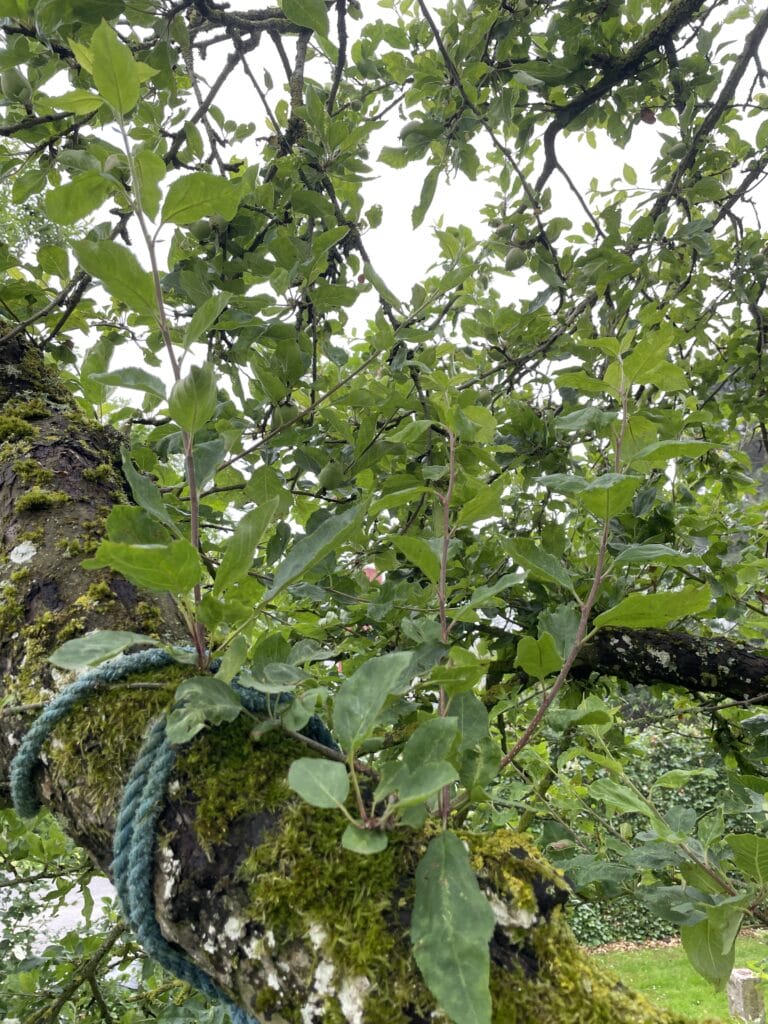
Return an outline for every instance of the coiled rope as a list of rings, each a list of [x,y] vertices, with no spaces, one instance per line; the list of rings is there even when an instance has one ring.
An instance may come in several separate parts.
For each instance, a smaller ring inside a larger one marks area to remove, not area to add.
[[[157,824],[163,809],[168,782],[176,759],[176,749],[167,739],[165,714],[151,722],[123,792],[114,835],[112,871],[115,886],[124,916],[147,953],[172,974],[228,1008],[233,1024],[259,1024],[228,997],[211,977],[191,960],[182,950],[165,939],[156,918],[153,889],[154,855]],[[11,766],[11,794],[16,811],[24,818],[33,817],[41,807],[34,781],[34,771],[45,743],[58,723],[87,696],[138,674],[163,668],[176,662],[168,652],[156,648],[113,659],[81,675],[46,706],[26,734]],[[254,714],[270,711],[270,703],[264,695],[234,683],[233,688],[246,708]],[[303,731],[309,738],[337,750],[331,735],[321,720],[314,716]],[[289,694],[280,694],[276,702],[281,706],[293,700]]]

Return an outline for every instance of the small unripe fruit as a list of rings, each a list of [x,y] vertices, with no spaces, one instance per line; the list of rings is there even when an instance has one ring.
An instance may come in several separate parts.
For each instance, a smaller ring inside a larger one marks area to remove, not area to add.
[[[210,237],[212,229],[210,222],[206,219],[201,219],[192,223],[189,228],[190,232],[196,240],[201,242],[204,241]]]
[[[287,424],[291,420],[295,418],[297,411],[295,407],[290,405],[279,405],[274,408],[271,419],[271,430],[279,429]]]
[[[126,183],[128,178],[128,170],[127,163],[121,154],[110,154],[104,162],[104,169],[105,173],[110,174],[119,181]]]
[[[20,103],[26,106],[30,102],[32,94],[31,86],[23,74],[17,68],[9,68],[0,75],[0,88],[4,96],[11,101]]]
[[[507,255],[505,261],[505,270],[510,271],[518,269],[524,265],[526,261],[526,255],[524,250],[518,246],[512,246]]]
[[[333,489],[338,487],[343,483],[344,477],[344,469],[339,463],[331,462],[322,468],[318,476],[318,483],[321,488],[328,489]]]

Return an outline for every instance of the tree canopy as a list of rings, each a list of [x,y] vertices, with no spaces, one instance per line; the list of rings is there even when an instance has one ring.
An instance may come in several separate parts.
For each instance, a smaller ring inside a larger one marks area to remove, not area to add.
[[[455,1024],[526,1020],[536,1004],[550,1021],[673,1021],[630,1000],[619,984],[593,982],[571,1005],[568,993],[585,969],[561,922],[568,887],[588,897],[632,891],[678,925],[692,964],[717,985],[726,982],[741,922],[765,922],[768,662],[766,651],[766,239],[760,217],[768,164],[768,86],[762,60],[768,12],[749,0],[448,1],[283,0],[272,9],[201,0],[0,0],[0,164],[10,236],[0,247],[1,760],[4,775],[39,710],[74,677],[130,651],[164,648],[173,660],[72,710],[49,742],[35,777],[39,796],[105,871],[123,789],[149,720],[162,713],[178,760],[158,827],[154,902],[161,930],[248,1013],[293,1021],[422,1021],[436,1008]],[[701,764],[643,776],[642,713],[662,716],[670,751],[690,721],[709,748]],[[8,857],[63,856],[59,838],[32,843],[15,816],[3,818]],[[72,976],[94,986],[93,1020],[113,1018],[93,972]],[[705,806],[685,798],[704,777],[717,780]],[[30,1019],[42,1024],[57,997],[42,995]]]

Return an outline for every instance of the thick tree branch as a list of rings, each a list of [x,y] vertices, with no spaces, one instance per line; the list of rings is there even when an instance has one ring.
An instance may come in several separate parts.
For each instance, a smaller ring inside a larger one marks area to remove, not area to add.
[[[632,685],[646,685],[662,683],[681,687],[695,693],[714,693],[736,700],[751,700],[762,695],[768,700],[768,655],[747,644],[720,638],[706,638],[658,629],[604,629],[599,630],[581,650],[572,671],[573,677],[585,679],[593,672],[616,677]]]
[[[543,138],[545,157],[545,164],[535,186],[535,192],[540,191],[558,165],[554,145],[558,134],[567,127],[585,110],[607,95],[618,85],[636,75],[649,53],[660,48],[673,39],[676,35],[704,5],[704,0],[679,0],[673,3],[648,34],[633,45],[622,58],[615,60],[598,81],[558,109],[554,119],[545,130]]]
[[[760,15],[748,37],[743,50],[733,67],[715,102],[697,129],[685,154],[680,161],[669,183],[658,195],[650,211],[651,218],[655,220],[665,208],[676,192],[687,171],[693,166],[699,148],[709,137],[734,97],[736,90],[750,63],[756,58],[759,47],[768,29],[768,8]]]

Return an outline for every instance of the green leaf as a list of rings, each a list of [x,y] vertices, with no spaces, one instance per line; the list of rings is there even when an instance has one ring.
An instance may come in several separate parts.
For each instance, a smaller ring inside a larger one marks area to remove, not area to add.
[[[157,312],[153,279],[151,273],[142,269],[134,254],[122,245],[109,240],[102,240],[95,242],[82,240],[72,242],[72,248],[82,268],[93,277],[101,281],[112,297],[140,314],[156,316]]]
[[[101,97],[87,90],[78,88],[58,97],[51,98],[51,103],[54,108],[71,112],[82,115],[91,113],[99,109],[104,101]]]
[[[629,355],[624,358],[621,368],[626,384],[649,383],[652,375],[660,368],[665,369],[672,365],[667,363],[666,359],[670,345],[670,338],[664,330],[656,330],[649,333],[635,345]],[[618,365],[614,365],[618,373]]]
[[[174,744],[184,744],[204,728],[206,724],[217,724],[234,721],[242,711],[241,702],[229,684],[212,676],[200,676],[187,679],[176,690],[174,707],[168,716],[166,734],[169,741]]]
[[[616,414],[612,412],[603,410],[591,405],[586,405],[571,413],[559,416],[554,421],[554,428],[557,432],[562,433],[573,431],[589,433],[594,432],[601,434],[606,427],[616,422]]]
[[[167,529],[140,507],[125,505],[116,505],[111,509],[105,524],[107,536],[109,540],[131,544],[167,544],[171,539]]]
[[[454,1024],[491,1024],[491,1000],[489,988],[490,960],[489,944],[495,925],[494,914],[478,883],[470,865],[468,852],[459,838],[451,832],[444,832],[432,839],[416,871],[416,885],[411,927],[414,957],[427,985],[441,1008]]]
[[[297,541],[276,571],[272,587],[267,592],[264,599],[269,600],[287,586],[297,580],[310,568],[332,552],[337,550],[356,525],[359,512],[358,507],[352,507],[340,515],[329,517],[314,530]]]
[[[408,652],[395,652],[370,659],[342,683],[335,697],[333,715],[334,729],[342,748],[351,755],[362,742],[370,736],[389,695],[403,692],[408,686],[412,678],[412,654]]]
[[[189,345],[198,340],[215,322],[221,313],[225,309],[231,298],[230,292],[221,292],[209,298],[198,308],[184,332],[184,343]]]
[[[710,981],[718,989],[724,988],[732,972],[735,960],[735,938],[744,913],[734,907],[727,908],[727,916],[710,912],[721,909],[716,907],[710,907],[707,917],[695,924],[681,926],[681,938],[683,947],[691,964],[697,972]],[[727,940],[733,935],[731,942]]]
[[[288,774],[288,784],[304,801],[312,806],[326,809],[343,806],[349,793],[350,783],[346,767],[342,763],[315,758],[305,757],[296,760],[291,764]]]
[[[681,566],[687,566],[701,563],[701,557],[691,553],[678,552],[665,544],[645,544],[629,545],[618,554],[613,563],[614,567],[633,564],[657,564]]]
[[[217,387],[215,374],[211,363],[205,363],[199,367],[193,366],[187,375],[175,383],[168,402],[169,412],[174,421],[184,430],[192,434],[209,422],[213,415],[217,404]]]
[[[187,595],[200,580],[202,573],[202,566],[198,552],[186,539],[180,539],[167,544],[136,545],[107,541],[102,541],[94,556],[80,563],[87,569],[111,568],[138,586],[153,591]]]
[[[628,787],[609,779],[602,778],[593,782],[589,787],[590,796],[596,800],[601,800],[607,808],[615,810],[619,813],[636,813],[653,820],[657,817],[654,811],[641,797]]]
[[[457,779],[459,773],[447,759],[457,742],[458,720],[454,717],[435,717],[421,723],[406,743],[399,762],[390,762],[385,766],[375,793],[377,803],[393,792],[398,792],[398,808],[402,809],[422,803],[436,794],[444,787]]]
[[[448,713],[451,718],[456,718],[458,723],[458,747],[459,751],[473,747],[489,735],[489,715],[488,710],[477,696],[470,692],[464,692],[451,697],[448,707]]]
[[[93,75],[93,57],[90,49],[82,43],[70,37],[68,37],[67,42],[81,68],[89,74]]]
[[[461,760],[459,771],[459,781],[473,800],[484,797],[485,787],[489,786],[498,776],[501,758],[501,751],[495,741],[489,736],[485,736],[474,748],[464,750]]]
[[[493,441],[497,428],[497,422],[490,410],[483,406],[465,406],[448,409],[448,419],[452,428],[460,439],[468,441],[475,441],[481,444],[489,444]]]
[[[69,264],[68,255],[65,249],[60,246],[54,245],[42,245],[38,251],[38,258],[41,268],[47,273],[54,274],[63,280],[69,276]],[[86,357],[86,360],[93,354],[92,348]]]
[[[555,728],[562,730],[571,725],[606,725],[614,721],[614,713],[597,695],[591,694],[574,709],[561,708],[550,713],[549,718]]]
[[[693,440],[661,440],[648,445],[633,454],[630,461],[632,465],[645,470],[653,468],[664,468],[670,460],[681,457],[695,458],[711,450],[714,446],[708,442]]]
[[[541,550],[534,541],[528,538],[518,538],[508,543],[508,550],[514,561],[526,570],[535,578],[555,583],[567,590],[573,591],[573,582],[567,571],[555,557]]]
[[[382,497],[371,503],[369,511],[372,516],[376,515],[384,509],[395,508],[414,501],[430,490],[429,488],[422,486],[418,486],[385,493]]]
[[[711,596],[708,586],[689,585],[680,590],[643,594],[633,593],[619,603],[596,617],[593,624],[595,628],[606,626],[625,626],[638,628],[655,627],[662,627],[675,620],[705,611],[710,606]]]
[[[497,595],[514,586],[520,585],[524,580],[525,577],[523,573],[509,573],[499,578],[495,583],[481,586],[472,591],[468,603],[470,607],[477,607],[491,601]]]
[[[563,659],[558,651],[554,638],[548,633],[544,633],[539,639],[528,636],[522,637],[518,643],[514,665],[522,668],[525,673],[535,679],[543,679],[559,671],[563,663]]]
[[[421,723],[416,729],[405,744],[402,754],[403,760],[410,768],[415,769],[426,763],[442,761],[448,757],[457,739],[458,719],[454,717],[435,717]]]
[[[617,398],[619,394],[616,387],[603,380],[591,377],[582,370],[566,370],[557,372],[555,377],[558,387],[565,387],[572,388],[582,393],[600,395],[608,393]]]
[[[433,426],[434,420],[417,419],[409,420],[402,424],[393,432],[386,435],[388,441],[394,443],[410,444],[417,440],[428,430]]]
[[[133,498],[137,504],[159,522],[171,529],[174,533],[178,534],[176,527],[163,500],[162,495],[158,487],[146,476],[137,472],[130,458],[128,451],[124,448],[122,452],[122,469],[125,477],[130,486]]]
[[[503,513],[502,504],[503,493],[508,483],[506,479],[501,478],[489,486],[482,485],[478,493],[459,508],[456,518],[456,525],[466,525],[481,520],[499,516]]]
[[[419,202],[412,212],[412,225],[414,229],[420,226],[433,200],[435,193],[441,167],[437,166],[429,170],[424,180],[421,191]]]
[[[152,221],[157,215],[162,194],[159,185],[167,170],[165,160],[149,148],[140,148],[133,154],[134,172],[134,185],[141,208]]]
[[[618,514],[623,511],[629,506],[636,491],[642,482],[641,477],[631,477],[607,472],[589,483],[578,495],[578,501],[600,519],[607,519]]]
[[[553,610],[543,612],[539,615],[537,626],[540,634],[549,633],[554,639],[556,649],[563,659],[567,656],[575,640],[580,619],[579,609],[573,604],[561,604]]]
[[[406,765],[400,765],[392,772],[382,776],[382,785],[376,789],[377,798],[397,791],[397,806],[399,810],[416,806],[435,796],[438,792],[458,778],[458,770],[447,761],[431,761],[417,768],[410,768]]]
[[[712,769],[700,768],[687,770],[683,769],[673,769],[666,772],[656,779],[651,788],[662,787],[660,788],[679,789],[685,785],[693,778],[715,778],[716,774]]]
[[[689,391],[693,383],[681,365],[668,362],[663,362],[655,370],[647,372],[648,383],[654,384],[662,391],[671,393],[677,391]]]
[[[220,467],[227,449],[227,442],[222,438],[218,437],[209,441],[203,442],[195,442],[192,450],[196,484],[199,491],[215,476],[217,471]]]
[[[52,664],[63,669],[74,670],[97,665],[119,654],[128,647],[137,644],[157,646],[158,641],[142,634],[126,631],[117,631],[101,630],[89,633],[84,636],[67,641],[54,651],[47,660]]]
[[[435,585],[439,582],[440,572],[440,559],[427,540],[421,538],[405,535],[407,536],[392,536],[391,541],[393,546],[403,553],[408,561],[420,569],[423,574]]]
[[[126,114],[137,104],[140,92],[140,83],[139,70],[129,48],[119,40],[115,32],[106,21],[102,21],[91,37],[90,49],[92,61],[94,83],[100,95],[119,114]]]
[[[401,301],[397,297],[388,287],[384,281],[369,262],[364,262],[364,272],[366,280],[370,281],[376,291],[384,301],[396,309],[400,309],[402,305]]]
[[[311,248],[312,256],[319,256],[323,255],[336,245],[349,233],[349,227],[345,225],[341,225],[336,227],[320,232],[312,237]]]
[[[579,476],[557,473],[537,478],[537,482],[553,491],[568,495],[575,495],[577,501],[600,518],[605,519],[622,511],[631,503],[633,495],[642,482],[641,478],[612,473],[606,473],[591,481]]]
[[[368,856],[381,852],[388,847],[388,837],[386,832],[380,830],[362,829],[350,823],[342,835],[341,841],[344,848],[361,855]]]
[[[249,645],[248,640],[241,634],[233,639],[222,655],[219,667],[215,672],[216,677],[227,683],[231,682],[241,669],[247,660]]]
[[[308,678],[304,673],[297,672],[290,666],[274,663],[264,667],[258,677],[244,667],[239,673],[238,681],[241,686],[263,693],[276,695],[284,693],[301,681]],[[304,722],[299,728],[303,727]]]
[[[748,878],[762,886],[768,884],[768,838],[752,834],[730,834],[725,836],[725,840],[732,850],[734,862],[739,870]]]
[[[45,196],[45,205],[47,214],[54,222],[64,225],[73,224],[95,210],[105,201],[111,190],[111,184],[99,171],[91,170],[79,175],[66,184],[58,186],[48,191]]]
[[[266,503],[246,513],[238,523],[234,532],[226,544],[223,557],[217,571],[213,593],[216,597],[229,586],[245,578],[250,570],[256,548],[266,529],[272,521],[278,509],[279,499],[274,498]]]
[[[310,678],[307,673],[293,665],[286,663],[274,662],[265,666],[263,670],[267,681],[273,684],[278,685],[286,689],[293,687]]]
[[[635,170],[629,164],[625,163],[623,169],[623,175],[626,181],[631,185],[637,185],[637,175]]]
[[[281,9],[288,20],[298,26],[311,29],[324,36],[329,36],[329,23],[325,0],[278,0]]]
[[[175,180],[169,188],[162,209],[162,222],[185,225],[208,216],[219,215],[230,221],[237,211],[239,201],[239,191],[236,185],[226,179],[207,172],[192,172]]]
[[[139,390],[153,395],[161,399],[165,399],[166,395],[165,383],[157,376],[141,368],[133,367],[126,367],[116,370],[93,374],[92,378],[108,386]]]
[[[431,677],[434,684],[445,689],[449,696],[473,689],[479,683],[485,674],[486,666],[484,662],[470,654],[466,662],[446,665],[438,665],[432,669]],[[436,644],[437,652],[446,650],[440,646]]]
[[[724,816],[722,807],[718,806],[712,811],[699,819],[697,826],[697,837],[704,847],[708,849],[713,845],[720,840],[724,832]]]

